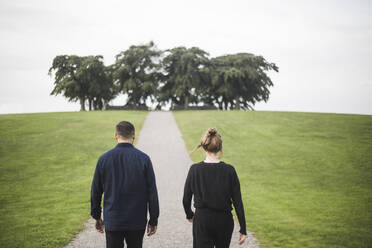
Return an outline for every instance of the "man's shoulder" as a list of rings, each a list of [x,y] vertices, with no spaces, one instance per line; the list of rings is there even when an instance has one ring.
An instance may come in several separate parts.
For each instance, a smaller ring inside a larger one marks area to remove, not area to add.
[[[110,156],[116,153],[129,153],[148,159],[150,159],[150,157],[144,152],[134,146],[132,146],[130,147],[125,149],[121,149],[117,147],[115,147],[112,149],[103,154],[102,156]]]
[[[113,148],[109,150],[104,153],[100,156],[99,157],[98,161],[104,160],[105,159],[110,156],[115,152],[115,148]]]
[[[106,159],[111,158],[118,155],[118,154],[125,153],[127,154],[130,153],[139,157],[150,160],[150,157],[144,152],[133,146],[129,150],[127,149],[121,149],[117,147],[115,147],[107,151],[100,156],[98,160],[101,161]]]
[[[143,157],[147,159],[150,159],[149,155],[146,154],[146,153],[135,147],[133,147],[133,152],[134,152]]]

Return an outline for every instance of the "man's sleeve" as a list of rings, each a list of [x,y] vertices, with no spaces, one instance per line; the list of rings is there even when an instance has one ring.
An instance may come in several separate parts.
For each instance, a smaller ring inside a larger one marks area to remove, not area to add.
[[[190,168],[187,176],[184,188],[183,203],[184,209],[186,216],[187,219],[192,219],[194,215],[194,214],[191,208],[192,195],[193,195],[191,188],[191,168]]]
[[[149,213],[150,217],[148,225],[149,224],[152,226],[157,226],[158,222],[159,212],[159,207],[158,194],[156,185],[156,181],[154,172],[151,160],[148,158],[147,164],[147,168],[146,177],[148,194],[149,198],[148,197]]]
[[[94,174],[94,175],[91,187],[91,216],[95,219],[97,220],[101,218],[101,204],[103,191],[102,178],[101,172],[100,169],[100,160],[98,160]]]

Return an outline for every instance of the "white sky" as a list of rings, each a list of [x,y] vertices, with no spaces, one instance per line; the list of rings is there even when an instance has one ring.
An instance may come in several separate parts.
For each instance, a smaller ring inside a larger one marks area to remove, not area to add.
[[[61,54],[92,55],[104,55],[106,65],[113,63],[116,54],[132,45],[141,44],[153,40],[161,50],[178,46],[198,46],[214,56],[230,53],[247,52],[263,56],[270,62],[275,62],[279,66],[280,72],[270,74],[274,84],[269,102],[256,104],[255,110],[301,111],[372,114],[372,1],[330,1],[311,0],[305,1],[250,0],[200,1],[191,0],[123,1],[92,1],[18,0],[10,1],[0,0],[0,113],[67,111],[78,111],[79,107],[77,103],[69,103],[66,99],[49,95],[53,87],[53,79],[46,75],[54,57]],[[112,102],[117,105],[125,104],[122,96]]]

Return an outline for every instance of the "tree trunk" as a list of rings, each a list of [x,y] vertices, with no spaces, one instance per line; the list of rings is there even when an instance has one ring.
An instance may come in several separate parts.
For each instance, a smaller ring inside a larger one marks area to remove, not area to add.
[[[90,99],[88,99],[89,105],[89,111],[93,110],[92,109],[92,100]]]
[[[223,101],[224,105],[224,109],[227,110],[228,110],[228,102],[225,100]]]
[[[189,97],[187,94],[185,97],[184,109],[187,110],[188,108],[189,101]]]
[[[98,108],[97,105],[98,107],[97,102],[98,101],[94,100],[93,101],[92,109],[95,110],[99,109]]]
[[[99,99],[98,104],[98,109],[101,110],[103,109],[103,104],[101,99]]]
[[[81,107],[80,111],[85,111],[85,99],[83,98],[79,98],[80,102],[80,107]]]
[[[103,107],[102,110],[107,110],[108,105],[108,101],[104,101]]]
[[[236,96],[235,99],[235,108],[236,110],[240,110],[240,101],[239,96]]]

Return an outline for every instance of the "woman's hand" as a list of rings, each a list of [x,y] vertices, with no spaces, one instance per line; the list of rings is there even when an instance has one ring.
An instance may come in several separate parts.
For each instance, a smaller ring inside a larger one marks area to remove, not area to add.
[[[193,222],[193,217],[190,219],[187,220],[191,223]]]
[[[241,232],[238,240],[238,244],[241,245],[245,242],[247,235],[241,234]]]

